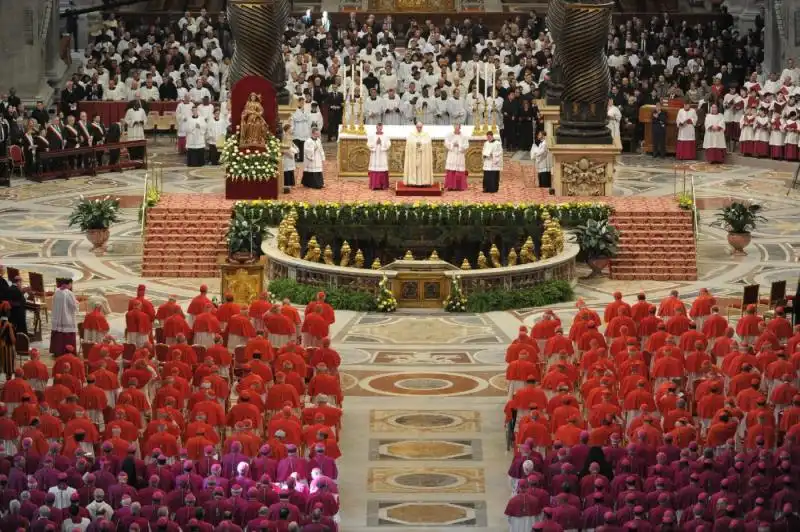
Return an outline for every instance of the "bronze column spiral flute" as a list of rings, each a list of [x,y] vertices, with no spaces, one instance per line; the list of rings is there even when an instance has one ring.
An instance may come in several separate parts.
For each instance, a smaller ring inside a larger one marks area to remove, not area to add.
[[[610,131],[607,127],[607,104],[610,87],[610,75],[605,50],[614,2],[605,0],[586,0],[575,2],[567,0],[565,4],[565,12],[562,36],[556,47],[560,52],[563,75],[563,90],[559,124],[556,134],[559,143],[574,144],[612,144],[613,140]]]
[[[548,105],[560,105],[563,88],[563,77],[560,53],[561,50],[560,43],[563,37],[563,29],[565,13],[565,0],[549,0],[546,18],[546,26],[549,32],[551,39],[555,46],[553,50],[553,59],[551,67],[549,71],[549,79],[546,90],[546,101]]]
[[[244,77],[252,75],[265,78],[271,82],[278,96],[279,103],[288,103],[288,93],[286,89],[285,70],[282,53],[282,39],[292,8],[292,0],[228,0],[227,15],[233,37],[234,47],[230,70],[231,83],[234,84]]]

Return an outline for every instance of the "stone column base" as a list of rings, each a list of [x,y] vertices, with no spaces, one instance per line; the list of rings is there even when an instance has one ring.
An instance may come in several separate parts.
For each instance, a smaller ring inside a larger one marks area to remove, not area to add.
[[[555,128],[559,121],[560,111],[560,106],[547,105],[546,100],[542,99],[538,103],[539,110],[544,122],[545,131],[549,137],[553,137],[555,132]]]
[[[613,196],[613,183],[617,160],[622,150],[619,140],[615,140],[614,144],[608,145],[562,144],[556,143],[555,136],[548,133],[548,146],[553,158],[552,177],[552,183],[556,196]]]

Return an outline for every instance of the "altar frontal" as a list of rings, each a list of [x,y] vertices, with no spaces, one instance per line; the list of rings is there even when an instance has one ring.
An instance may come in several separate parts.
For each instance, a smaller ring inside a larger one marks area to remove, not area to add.
[[[364,125],[365,133],[352,133],[344,131],[344,126],[340,126],[338,145],[338,155],[339,175],[345,177],[368,177],[370,151],[366,141],[376,133],[376,125]],[[415,125],[383,125],[383,135],[392,140],[388,156],[390,178],[404,178],[404,169],[406,140],[415,130]],[[425,125],[424,130],[432,140],[432,157],[433,177],[443,179],[445,175],[445,166],[447,155],[444,141],[453,131],[453,125]],[[482,152],[485,136],[473,136],[473,126],[463,125],[461,129],[463,135],[469,139],[469,147],[466,152],[466,168],[469,175],[477,178],[483,176],[483,161]]]

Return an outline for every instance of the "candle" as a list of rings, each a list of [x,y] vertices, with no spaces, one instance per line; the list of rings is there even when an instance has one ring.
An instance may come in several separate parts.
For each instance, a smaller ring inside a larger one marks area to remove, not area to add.
[[[492,87],[492,95],[493,99],[496,99],[496,82],[495,84],[496,78],[496,67],[492,68],[493,77],[492,75],[493,80]]]
[[[488,62],[485,62],[484,65],[484,98],[488,100]]]
[[[351,64],[351,72],[350,95],[351,102],[354,96],[355,80],[355,62],[354,60]]]
[[[364,74],[363,61],[359,66],[360,73],[359,78],[359,87],[360,91],[363,84],[364,78]],[[363,99],[363,95],[360,94],[360,98]]]

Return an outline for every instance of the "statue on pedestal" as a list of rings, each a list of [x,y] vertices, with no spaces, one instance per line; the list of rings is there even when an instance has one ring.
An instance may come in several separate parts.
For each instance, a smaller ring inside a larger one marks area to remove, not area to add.
[[[559,124],[556,134],[559,144],[613,144],[613,139],[607,126],[607,102],[610,85],[610,75],[605,50],[605,46],[611,21],[613,2],[606,0],[583,0],[579,2],[565,0],[563,26],[556,48],[559,52],[563,75],[563,88]]]
[[[260,101],[262,97],[253,91],[249,96],[242,113],[240,122],[239,141],[240,147],[265,147],[268,131],[268,126],[264,117],[264,110]]]

